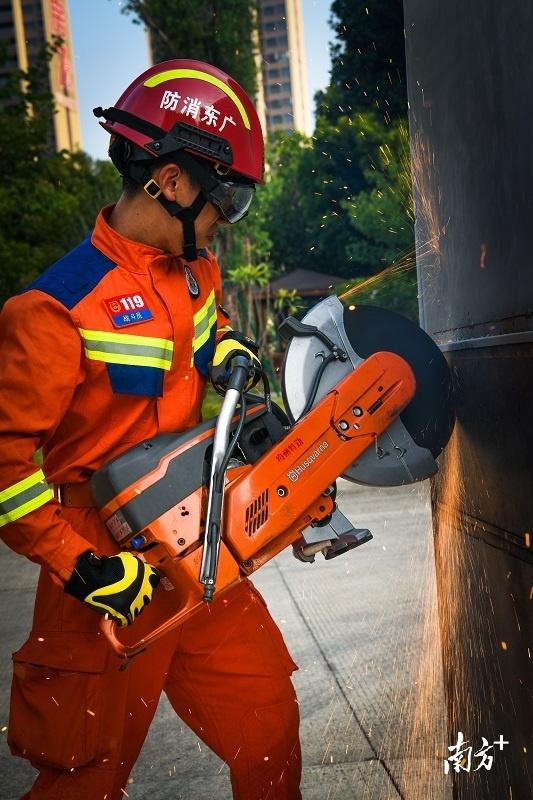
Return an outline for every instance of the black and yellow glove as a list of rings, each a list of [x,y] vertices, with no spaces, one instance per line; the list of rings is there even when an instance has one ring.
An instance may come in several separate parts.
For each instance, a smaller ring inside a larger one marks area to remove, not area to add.
[[[215,389],[220,393],[224,394],[232,371],[232,359],[239,354],[248,356],[252,364],[250,377],[243,390],[248,391],[256,384],[260,377],[262,368],[258,355],[258,345],[251,339],[236,331],[228,331],[219,341],[216,347],[212,363],[208,366],[210,378]]]
[[[64,588],[65,592],[90,605],[93,609],[114,619],[121,627],[125,627],[133,622],[151,600],[153,591],[158,584],[160,579],[156,570],[129,552],[123,552],[113,556],[98,556],[89,551],[84,553],[78,558],[73,573]]]

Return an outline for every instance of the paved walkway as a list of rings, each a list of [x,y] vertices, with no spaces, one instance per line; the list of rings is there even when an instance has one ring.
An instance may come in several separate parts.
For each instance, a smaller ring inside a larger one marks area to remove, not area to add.
[[[300,669],[294,676],[302,718],[301,732],[304,758],[302,793],[305,800],[447,800],[451,796],[444,782],[441,756],[446,747],[442,717],[442,681],[436,612],[428,485],[390,489],[368,489],[341,481],[338,499],[342,510],[357,527],[369,527],[375,540],[333,561],[318,560],[314,565],[300,564],[287,551],[257,573],[253,579],[265,596]],[[174,715],[166,699],[162,699],[152,728],[126,790],[130,800],[231,800],[227,769]],[[32,590],[37,572],[33,565],[2,547],[0,551],[0,593],[2,612],[0,654],[0,800],[18,800],[30,783],[33,770],[19,759],[11,759],[5,740],[9,700],[10,655],[24,640],[31,618]]]

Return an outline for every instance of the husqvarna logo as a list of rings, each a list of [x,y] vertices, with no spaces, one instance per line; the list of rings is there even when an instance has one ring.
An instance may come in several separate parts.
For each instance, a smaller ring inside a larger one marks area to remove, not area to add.
[[[302,463],[287,473],[287,476],[291,482],[296,482],[302,473],[316,461],[319,457],[329,446],[328,441],[323,441],[313,452],[307,456]]]

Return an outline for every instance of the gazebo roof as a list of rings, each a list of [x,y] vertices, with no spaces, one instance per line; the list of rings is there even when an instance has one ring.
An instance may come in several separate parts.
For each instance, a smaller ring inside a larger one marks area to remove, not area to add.
[[[334,285],[341,283],[347,279],[338,276],[304,269],[296,269],[270,282],[270,288],[271,292],[275,292],[280,289],[291,290],[297,290],[299,296],[309,296],[327,294]]]

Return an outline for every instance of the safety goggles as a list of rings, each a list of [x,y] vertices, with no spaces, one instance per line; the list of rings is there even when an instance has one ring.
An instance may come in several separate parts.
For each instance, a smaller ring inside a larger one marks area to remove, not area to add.
[[[208,201],[215,206],[229,223],[233,224],[244,218],[248,212],[254,196],[255,190],[254,184],[250,183],[241,183],[233,181],[219,181],[214,186],[212,185],[207,189],[202,187],[202,192]]]

